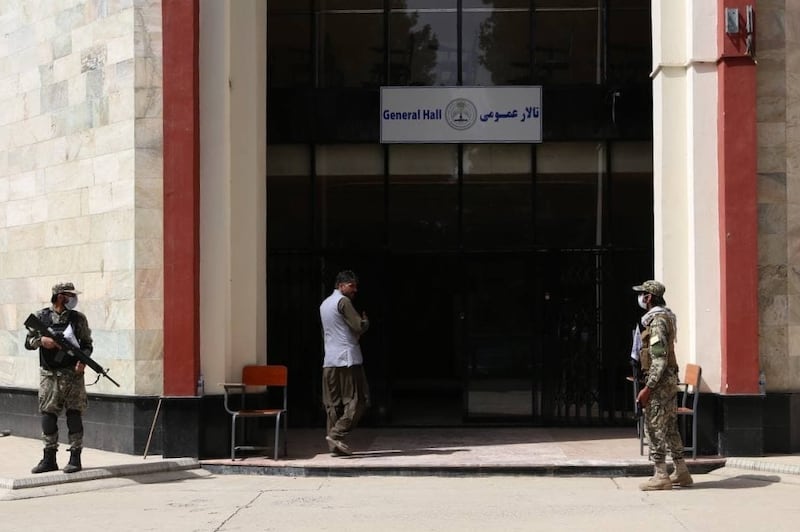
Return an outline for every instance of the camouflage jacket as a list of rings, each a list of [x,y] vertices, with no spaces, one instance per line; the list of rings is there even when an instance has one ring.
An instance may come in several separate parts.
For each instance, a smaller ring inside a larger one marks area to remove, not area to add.
[[[49,326],[58,332],[63,332],[70,325],[79,344],[79,348],[86,354],[91,356],[93,349],[93,341],[86,316],[77,310],[65,310],[59,315],[52,306],[39,310],[35,314],[44,324]],[[40,334],[33,332],[28,332],[25,341],[25,348],[29,350],[39,349],[39,355],[40,367],[50,370],[54,370],[75,367],[77,360],[59,349],[47,349],[42,346]]]
[[[653,307],[642,317],[641,345],[640,358],[642,370],[647,374],[645,384],[648,388],[653,388],[658,384],[667,368],[678,369],[674,347],[676,333],[676,318],[673,312],[665,307]]]

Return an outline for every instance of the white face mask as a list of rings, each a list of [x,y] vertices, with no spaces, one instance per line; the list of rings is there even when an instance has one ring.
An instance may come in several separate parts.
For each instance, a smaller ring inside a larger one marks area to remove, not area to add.
[[[65,302],[65,307],[70,310],[73,310],[76,306],[78,302],[78,296],[76,295],[72,295],[69,300]]]
[[[644,300],[645,297],[645,293],[640,293],[637,298],[638,302],[638,304],[641,308],[646,310],[647,306]]]

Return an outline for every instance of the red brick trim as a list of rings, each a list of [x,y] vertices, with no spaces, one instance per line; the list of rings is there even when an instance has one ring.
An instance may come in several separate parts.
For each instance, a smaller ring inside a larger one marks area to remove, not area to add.
[[[196,384],[200,369],[199,340],[199,89],[198,62],[199,38],[199,0],[162,0],[163,57],[164,201],[164,352],[163,380],[164,396],[193,396],[196,392]]]
[[[718,68],[718,132],[719,182],[721,317],[721,394],[749,394],[758,392],[759,357],[758,326],[757,169],[756,104],[756,65],[746,53],[744,22],[747,4],[756,4],[750,0],[718,0],[718,34],[721,57]],[[732,36],[726,33],[725,8],[738,8],[740,19],[740,33]]]

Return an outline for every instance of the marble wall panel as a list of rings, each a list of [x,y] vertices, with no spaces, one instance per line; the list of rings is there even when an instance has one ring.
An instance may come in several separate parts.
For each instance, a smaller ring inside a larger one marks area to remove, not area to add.
[[[164,312],[163,311],[163,303],[161,299],[154,299],[140,298],[136,300],[136,324],[137,330],[159,330],[163,325]]]
[[[156,360],[160,360],[163,352],[163,329],[159,329],[143,330],[138,330],[136,334],[135,343],[135,347],[136,359],[141,361]]]
[[[163,363],[159,360],[137,360],[135,363],[135,372],[136,378],[135,393],[142,395],[161,395],[163,392]]]
[[[3,276],[7,278],[20,278],[40,273],[40,253],[36,250],[21,250],[10,253],[4,253],[2,257]]]
[[[90,233],[90,219],[86,217],[81,217],[77,218],[69,218],[45,223],[45,246],[55,247],[62,246],[70,246],[82,244],[89,241]]]
[[[110,123],[115,123],[127,120],[136,113],[137,104],[135,90],[131,88],[124,88],[111,93],[108,98],[109,112],[108,119]]]
[[[137,118],[161,118],[163,114],[163,104],[162,97],[163,93],[162,89],[154,87],[149,87],[145,88],[137,88],[135,94],[135,113]]]
[[[134,122],[132,117],[128,119],[110,123],[106,126],[94,129],[94,141],[95,155],[99,155],[129,150],[134,148]]]
[[[9,227],[39,223],[43,222],[47,220],[47,210],[39,198],[30,198],[22,200],[10,200],[5,203],[6,211],[6,226]]]
[[[757,169],[758,173],[787,173],[786,158],[786,145],[780,146],[760,146],[758,152]]]
[[[761,265],[769,265],[786,264],[787,260],[787,241],[785,235],[764,234],[760,234],[758,238],[758,263]]]
[[[787,321],[789,326],[796,326],[800,325],[800,294],[790,294],[787,296],[788,308],[788,316]]]
[[[163,238],[163,222],[161,210],[151,209],[137,208],[135,220],[136,232],[136,238],[139,240],[159,240]]]
[[[129,300],[134,298],[134,291],[133,272],[127,270],[115,271],[107,271],[103,270],[84,274],[84,280],[85,284],[84,291],[88,298],[99,301],[116,300]]]
[[[44,247],[45,243],[45,223],[37,223],[39,224],[21,225],[7,229],[7,237],[6,248],[8,251],[31,250],[35,250]]]
[[[787,291],[789,295],[793,295],[800,294],[800,258],[797,259],[790,262],[787,268]],[[793,246],[800,248],[799,244],[795,242]],[[800,256],[800,249],[794,254]]]
[[[20,200],[34,197],[41,192],[41,187],[37,187],[37,174],[35,170],[14,175],[8,177],[7,181],[8,187],[7,201],[14,200]]]
[[[786,173],[759,173],[757,176],[757,191],[759,203],[786,203]]]
[[[145,269],[158,268],[163,268],[163,238],[156,239],[137,239],[136,246],[136,267]]]
[[[163,121],[159,118],[137,118],[135,122],[135,144],[136,148],[152,149],[163,150]]]
[[[90,219],[91,221],[91,231],[90,240],[93,242],[104,242],[118,240],[131,240],[135,237],[134,214],[133,208],[126,210],[115,210],[93,215]]]
[[[68,278],[82,286],[81,306],[96,331],[96,347],[119,361],[111,371],[124,387],[120,390],[102,380],[93,391],[115,393],[133,391],[134,386],[161,391],[163,281],[162,191],[161,2],[124,0],[62,0],[36,3],[36,8],[4,12],[0,18],[0,320],[14,323],[13,313],[26,312],[46,304],[52,283]],[[35,353],[28,364],[13,365],[7,373],[15,383],[36,387],[38,373]],[[148,364],[142,365],[143,378],[138,377],[134,360],[139,350]],[[0,365],[9,359],[9,346],[0,341]],[[10,323],[9,334],[20,336],[20,326]],[[148,328],[137,332],[137,319]]]
[[[134,242],[129,239],[124,241],[117,241],[107,242],[102,244],[102,260],[106,270],[123,270],[128,271],[133,269],[135,264],[134,246]]]
[[[136,207],[138,208],[154,210],[155,209],[159,211],[159,217],[163,219],[163,181],[157,178],[151,179],[142,177],[138,177],[136,181]]]
[[[107,183],[102,183],[92,186],[89,190],[89,214],[98,214],[118,210],[126,210],[134,208],[134,181],[131,179],[123,181],[114,181]]]
[[[163,296],[163,268],[153,268],[149,269],[143,268],[137,268],[135,276],[135,293],[137,298],[157,299]]]
[[[10,192],[9,177],[0,177],[0,203],[4,203],[9,200],[9,190]]]

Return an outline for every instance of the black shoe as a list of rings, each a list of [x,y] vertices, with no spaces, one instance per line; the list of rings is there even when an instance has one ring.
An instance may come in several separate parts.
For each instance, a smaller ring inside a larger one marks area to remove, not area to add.
[[[43,458],[31,471],[31,473],[36,474],[47,472],[56,471],[59,469],[56,460],[56,449],[44,449],[43,454]]]
[[[334,449],[337,450],[343,454],[348,456],[354,454],[350,448],[344,441],[334,438],[330,436],[326,436],[326,439],[330,445],[334,446]]]
[[[82,470],[81,457],[81,449],[77,449],[75,450],[70,450],[70,459],[68,464],[64,467],[63,472],[68,474],[77,472]]]

